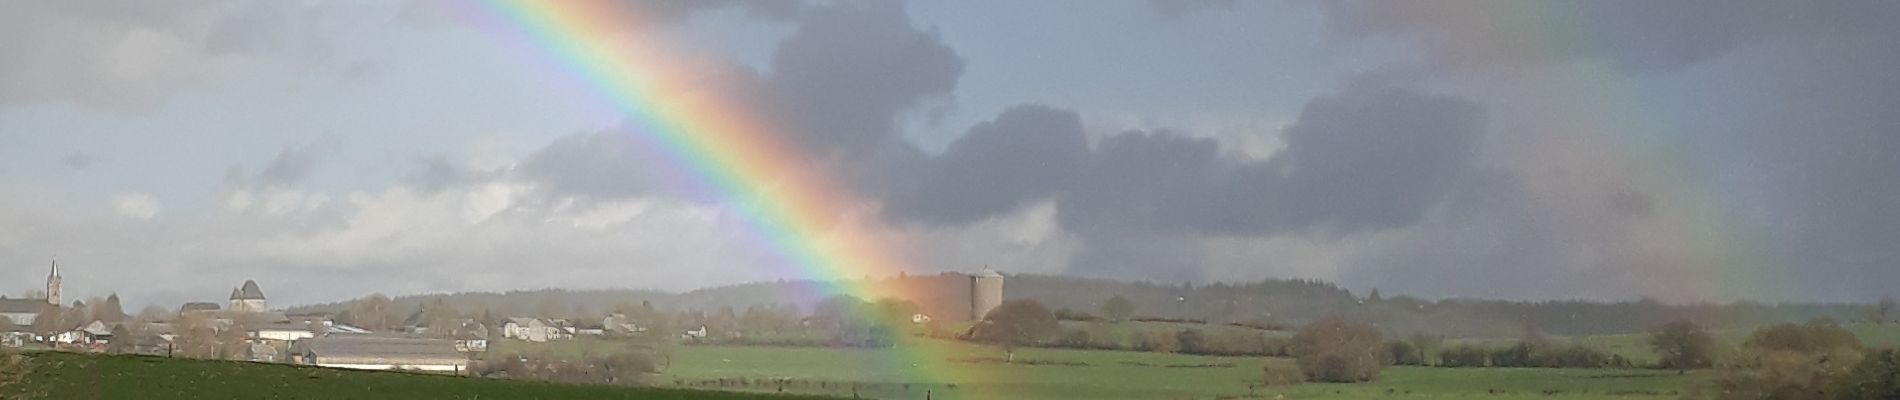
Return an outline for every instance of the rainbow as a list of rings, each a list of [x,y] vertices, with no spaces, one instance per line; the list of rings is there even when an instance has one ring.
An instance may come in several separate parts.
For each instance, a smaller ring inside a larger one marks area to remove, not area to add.
[[[884,233],[873,231],[852,219],[858,203],[797,145],[728,100],[691,86],[693,67],[670,59],[659,44],[632,34],[640,23],[638,11],[614,1],[525,1],[497,0],[482,3],[474,17],[526,38],[534,49],[551,57],[619,111],[626,113],[630,131],[642,144],[662,149],[669,161],[731,205],[731,209],[800,275],[822,285],[826,294],[844,294],[868,300],[900,296],[899,287],[866,277],[895,275],[908,265]],[[921,340],[902,344],[893,359],[865,360],[864,370],[855,373],[896,376],[909,383],[960,383],[968,370],[949,367],[955,344]],[[937,393],[937,397],[982,397],[973,393]]]

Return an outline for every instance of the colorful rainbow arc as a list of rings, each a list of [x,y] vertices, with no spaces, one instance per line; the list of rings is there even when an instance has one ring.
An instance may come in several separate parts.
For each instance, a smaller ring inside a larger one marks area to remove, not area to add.
[[[869,300],[898,296],[897,288],[877,285],[878,280],[857,278],[891,275],[905,267],[885,238],[842,219],[853,210],[849,193],[830,179],[802,153],[801,148],[747,115],[743,109],[715,96],[680,95],[695,92],[679,83],[689,81],[686,69],[640,51],[641,39],[627,34],[638,14],[617,1],[529,1],[491,0],[483,7],[557,60],[625,114],[636,138],[665,150],[664,154],[731,204],[770,246],[785,256],[801,275],[828,286],[825,290]],[[894,374],[919,383],[955,383],[970,372],[948,366],[953,345],[932,341],[907,342],[891,359],[867,360],[866,372]],[[938,397],[983,397],[967,391],[963,393],[938,393]]]

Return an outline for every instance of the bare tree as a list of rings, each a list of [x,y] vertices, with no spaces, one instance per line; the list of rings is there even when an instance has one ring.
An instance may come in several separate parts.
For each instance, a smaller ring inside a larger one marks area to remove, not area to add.
[[[193,358],[214,358],[217,354],[217,332],[209,316],[202,313],[186,313],[181,315],[174,327],[176,335],[175,342],[175,355]]]
[[[1384,364],[1381,355],[1385,343],[1378,329],[1370,325],[1335,317],[1316,321],[1300,329],[1292,339],[1290,352],[1295,356],[1297,363],[1310,381],[1323,382],[1361,382],[1375,380]]]
[[[392,300],[383,294],[377,293],[364,298],[358,299],[351,302],[345,314],[341,315],[345,323],[373,331],[383,331],[394,327],[400,323],[396,314],[396,306]]]
[[[162,307],[155,305],[147,305],[134,317],[134,321],[145,322],[155,322],[173,319],[170,311]]]

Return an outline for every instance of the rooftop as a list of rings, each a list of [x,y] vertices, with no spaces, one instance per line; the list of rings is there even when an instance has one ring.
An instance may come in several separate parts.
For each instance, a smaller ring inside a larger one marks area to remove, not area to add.
[[[392,337],[351,335],[353,336],[336,336],[308,339],[299,342],[304,351],[315,355],[321,359],[375,359],[380,358],[466,360],[468,356],[456,349],[453,341],[441,339],[400,338]]]
[[[49,305],[46,299],[12,299],[0,298],[0,313],[31,313],[36,314],[41,312],[43,306]]]
[[[254,280],[246,280],[240,289],[234,290],[231,299],[236,300],[262,300],[266,298]]]

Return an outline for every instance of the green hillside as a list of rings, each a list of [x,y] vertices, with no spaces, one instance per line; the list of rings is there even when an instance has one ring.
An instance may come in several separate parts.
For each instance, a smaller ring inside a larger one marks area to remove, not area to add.
[[[23,353],[28,359],[24,381],[0,387],[0,399],[455,399],[778,399],[817,398],[713,391],[573,385],[391,372],[357,371],[243,362],[195,360],[140,356],[112,356],[51,352]]]

